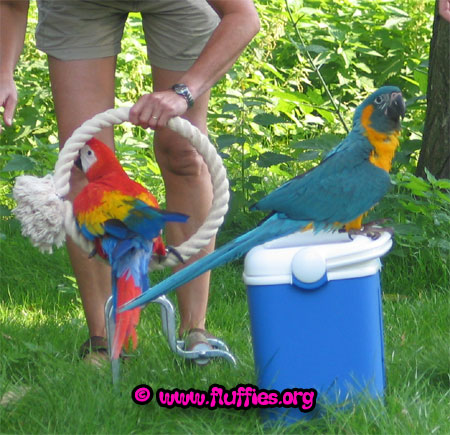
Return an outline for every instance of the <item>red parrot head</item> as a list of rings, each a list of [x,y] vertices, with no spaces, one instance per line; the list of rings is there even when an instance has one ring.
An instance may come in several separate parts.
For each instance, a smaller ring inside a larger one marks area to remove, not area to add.
[[[80,151],[80,157],[77,164],[86,175],[89,182],[93,181],[106,174],[119,171],[120,173],[124,172],[114,153],[107,145],[95,138],[91,138]]]

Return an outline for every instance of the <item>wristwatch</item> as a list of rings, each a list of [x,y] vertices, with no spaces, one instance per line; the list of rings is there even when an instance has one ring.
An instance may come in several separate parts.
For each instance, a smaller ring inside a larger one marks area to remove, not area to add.
[[[172,86],[172,90],[177,94],[185,98],[186,101],[189,108],[193,106],[194,104],[194,100],[192,95],[188,88],[185,84],[176,84]]]

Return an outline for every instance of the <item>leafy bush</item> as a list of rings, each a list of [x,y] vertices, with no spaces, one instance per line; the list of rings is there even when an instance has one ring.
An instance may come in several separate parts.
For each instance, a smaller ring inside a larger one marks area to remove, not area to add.
[[[419,180],[412,175],[420,145],[424,118],[428,49],[431,32],[433,1],[404,0],[395,4],[390,0],[339,0],[332,2],[324,0],[258,0],[256,4],[261,18],[262,30],[247,48],[233,68],[213,89],[208,120],[210,135],[225,160],[233,192],[233,203],[226,222],[247,228],[255,224],[259,214],[250,219],[246,212],[248,206],[284,181],[316,165],[322,156],[342,139],[351,120],[355,106],[375,88],[388,83],[400,86],[407,98],[408,110],[401,141],[401,148],[394,163],[394,177],[397,187],[380,205],[375,213],[395,217],[395,221],[404,224],[396,227],[399,243],[405,246],[418,243],[435,244],[440,249],[447,249],[443,237],[438,237],[448,218],[448,209],[440,191],[443,187],[429,176],[427,180]],[[5,130],[1,135],[0,178],[0,201],[3,205],[1,212],[6,215],[13,204],[9,196],[14,177],[23,172],[44,175],[53,169],[57,156],[58,140],[45,56],[35,49],[33,30],[37,22],[36,6],[32,3],[25,49],[17,69],[16,76],[20,99],[14,126]],[[124,51],[119,55],[116,85],[116,105],[130,104],[151,89],[151,70],[147,63],[146,49],[138,14],[130,14],[122,45]],[[164,194],[159,169],[155,161],[151,145],[152,133],[124,124],[115,128],[119,158],[132,177],[145,184],[164,202]],[[436,234],[423,233],[436,230]]]
[[[249,201],[256,187],[264,190],[309,167],[346,133],[322,83],[308,59],[309,54],[315,67],[319,70],[346,124],[350,126],[353,109],[369,92],[386,83],[399,85],[410,100],[405,136],[414,140],[413,144],[403,141],[408,154],[419,147],[424,115],[422,98],[426,88],[426,66],[431,29],[433,1],[405,0],[395,8],[390,0],[368,1],[336,1],[314,0],[293,2],[258,0],[257,4],[263,28],[227,76],[213,89],[209,121],[211,135],[223,153],[237,192],[243,193],[245,199]],[[58,144],[56,124],[52,106],[45,56],[34,48],[33,30],[36,24],[36,9],[32,4],[25,48],[16,75],[20,98],[15,125],[2,134],[1,141],[5,151],[1,156],[2,176],[8,178],[13,170],[33,170],[40,174],[53,168]],[[151,91],[151,72],[146,59],[146,49],[138,14],[131,14],[123,41],[123,51],[118,58],[116,105],[135,102],[141,94]],[[119,127],[116,137],[125,147],[118,150],[130,172],[139,178],[148,167],[150,174],[160,175],[156,165],[145,161],[153,158],[150,147],[151,139],[142,130]],[[30,159],[17,159],[13,155],[21,155]],[[322,134],[332,135],[316,140]]]

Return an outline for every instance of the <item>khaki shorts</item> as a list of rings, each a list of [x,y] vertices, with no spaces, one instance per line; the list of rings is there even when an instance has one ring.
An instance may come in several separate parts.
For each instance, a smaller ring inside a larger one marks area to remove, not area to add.
[[[207,41],[219,22],[219,17],[205,0],[38,0],[39,18],[36,34],[37,47],[49,55],[61,60],[70,60],[89,59],[114,56],[121,52],[121,41],[126,20],[129,12],[137,12],[141,13],[148,54],[151,64],[160,68],[177,71],[185,71],[195,62]]]

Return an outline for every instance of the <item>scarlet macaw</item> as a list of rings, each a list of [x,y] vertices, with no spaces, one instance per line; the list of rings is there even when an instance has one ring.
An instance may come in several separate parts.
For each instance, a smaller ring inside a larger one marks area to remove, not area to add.
[[[347,231],[355,231],[361,229],[363,216],[385,195],[390,185],[389,169],[397,147],[399,143],[398,138],[401,128],[400,119],[405,113],[405,104],[399,87],[386,86],[379,89],[363,101],[355,111],[352,130],[343,141],[330,152],[317,167],[292,179],[266,196],[251,208],[255,210],[271,211],[271,213],[258,227],[239,237],[166,279],[125,306],[123,311],[142,305],[212,269],[241,256],[255,246],[302,229],[312,228],[316,231],[336,229],[344,224]]]
[[[113,151],[100,141],[92,137],[81,150],[79,162],[89,182],[76,197],[73,205],[75,218],[81,233],[95,244],[94,252],[110,262],[112,270],[112,290],[115,321],[115,332],[112,345],[112,359],[118,359],[123,346],[128,347],[130,337],[135,349],[137,342],[136,327],[139,321],[140,307],[125,313],[119,313],[116,308],[149,289],[148,271],[149,264],[153,250],[165,256],[165,248],[160,233],[166,222],[184,222],[189,218],[185,215],[160,210],[155,197],[141,185],[131,180],[121,166]]]

